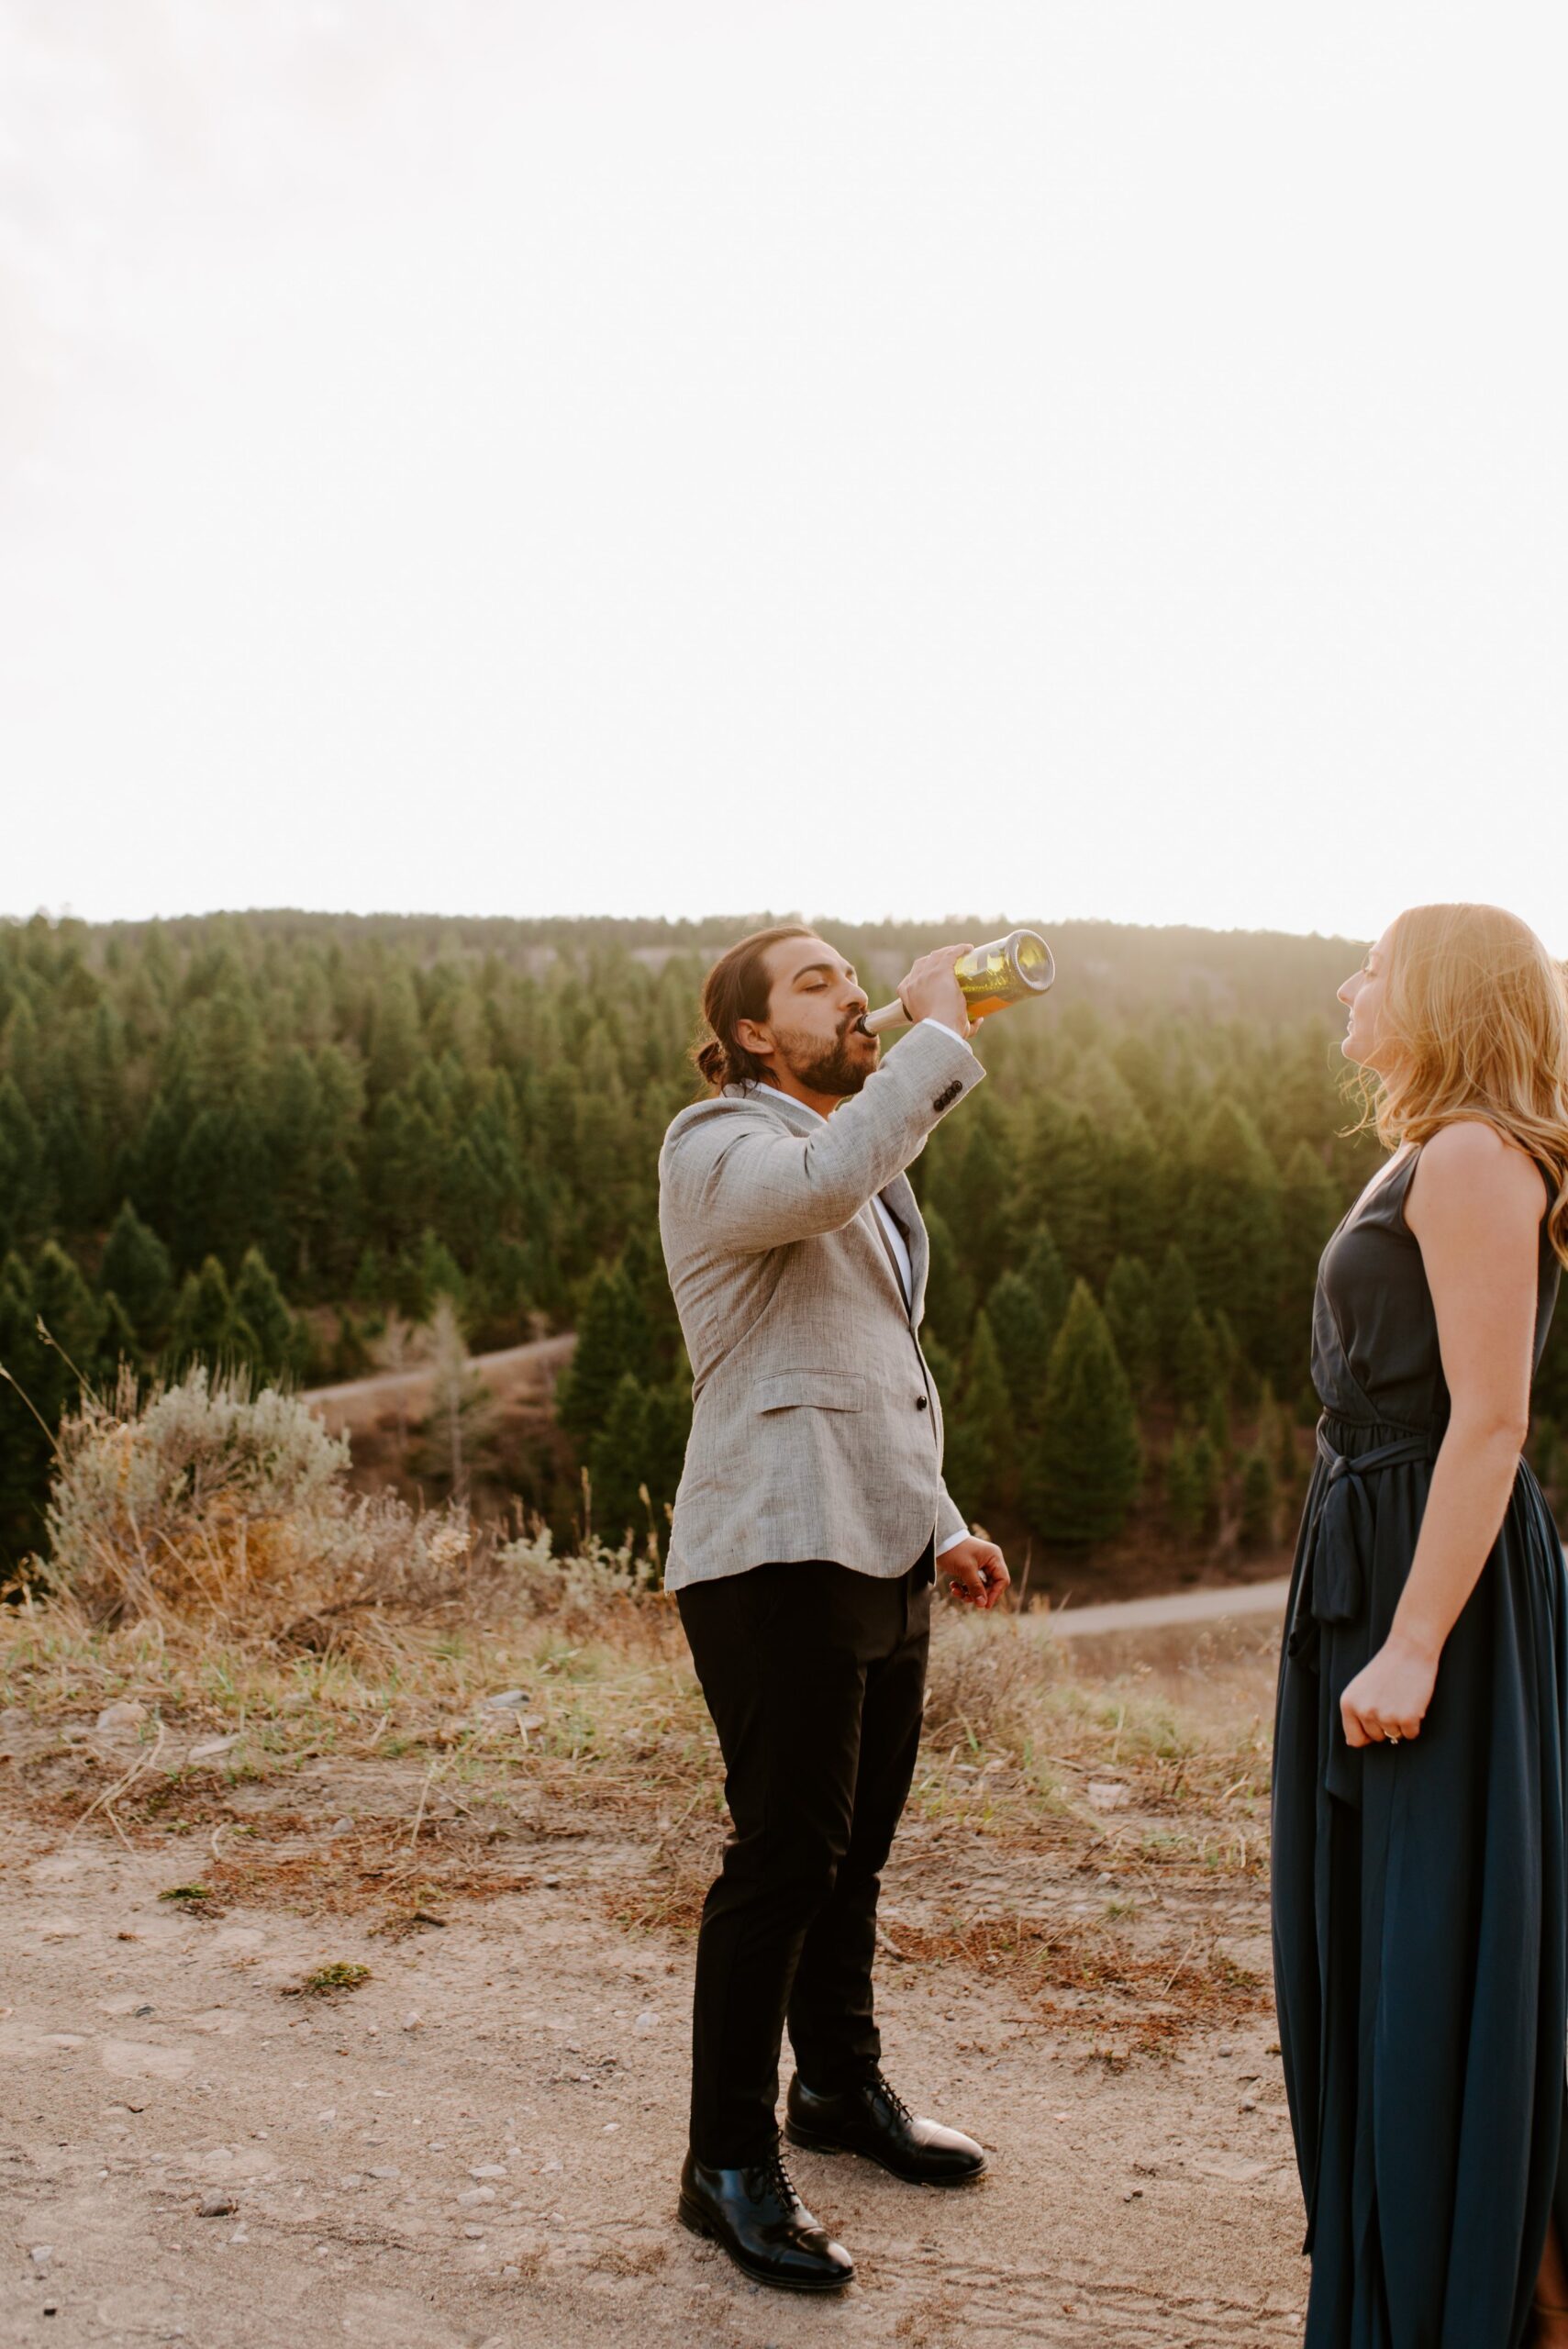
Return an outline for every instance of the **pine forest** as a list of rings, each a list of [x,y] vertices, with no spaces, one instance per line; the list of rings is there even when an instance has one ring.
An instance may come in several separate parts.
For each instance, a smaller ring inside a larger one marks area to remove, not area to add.
[[[480,1509],[547,1519],[560,1536],[660,1541],[690,1420],[689,1379],[658,1250],[655,1161],[668,1119],[702,1089],[689,1063],[702,974],[714,952],[770,916],[702,923],[361,918],[270,913],[98,928],[39,918],[0,930],[0,1558],[12,1576],[46,1546],[50,1431],[82,1381],[111,1386],[121,1362],[151,1379],[202,1363],[311,1387],[455,1348],[465,1441],[460,1458],[432,1427],[402,1431],[395,1475],[434,1500],[462,1479]],[[1158,1587],[1213,1566],[1273,1561],[1291,1537],[1312,1451],[1308,1344],[1313,1275],[1322,1244],[1380,1158],[1346,1083],[1335,988],[1362,951],[1345,941],[1040,922],[1058,956],[1054,994],[988,1021],[976,1041],[990,1080],[939,1129],[911,1172],[932,1239],[926,1344],[948,1416],[948,1484],[967,1515],[1030,1562],[1038,1589]],[[491,1410],[468,1358],[570,1330],[578,1341],[548,1413]],[[1538,1385],[1531,1460],[1558,1502],[1568,1455],[1568,1336],[1558,1327]],[[881,1002],[931,931],[822,923]],[[996,916],[944,926],[957,939],[996,935]]]

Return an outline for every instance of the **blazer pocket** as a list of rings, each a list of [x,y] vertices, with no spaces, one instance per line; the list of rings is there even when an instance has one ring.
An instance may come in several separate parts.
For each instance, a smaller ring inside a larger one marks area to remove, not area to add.
[[[800,1370],[780,1373],[757,1382],[755,1409],[759,1414],[801,1407],[850,1411],[864,1408],[866,1382],[862,1375],[839,1372]]]

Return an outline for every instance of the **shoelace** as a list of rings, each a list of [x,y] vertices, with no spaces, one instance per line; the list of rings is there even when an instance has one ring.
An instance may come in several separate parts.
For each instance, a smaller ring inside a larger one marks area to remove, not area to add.
[[[907,2125],[913,2126],[914,2117],[910,2110],[898,2094],[894,2090],[879,2070],[873,2076],[872,2084],[898,2117]]]
[[[762,2167],[766,2185],[775,2189],[786,2205],[797,2202],[799,2198],[785,2162],[782,2143],[776,2142]]]

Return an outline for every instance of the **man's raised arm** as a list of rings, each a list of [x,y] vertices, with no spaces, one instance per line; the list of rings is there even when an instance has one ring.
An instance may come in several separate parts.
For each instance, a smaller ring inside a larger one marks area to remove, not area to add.
[[[661,1177],[673,1205],[696,1220],[706,1239],[716,1245],[751,1254],[842,1228],[917,1154],[932,1128],[984,1075],[984,1068],[961,1036],[927,1019],[900,1041],[861,1089],[808,1137],[780,1134],[772,1117],[740,1115],[731,1100],[704,1105],[677,1122],[662,1152]]]

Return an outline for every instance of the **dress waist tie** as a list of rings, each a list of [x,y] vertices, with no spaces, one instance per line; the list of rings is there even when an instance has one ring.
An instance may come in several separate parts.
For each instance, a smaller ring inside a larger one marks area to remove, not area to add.
[[[1353,1456],[1337,1453],[1320,1419],[1316,1432],[1317,1449],[1329,1473],[1307,1531],[1307,1549],[1287,1642],[1287,1653],[1299,1667],[1326,1675],[1330,1700],[1326,1782],[1331,1795],[1359,1807],[1362,1787],[1353,1753],[1338,1731],[1338,1705],[1344,1689],[1369,1658],[1367,1612],[1374,1534],[1374,1516],[1371,1480],[1391,1468],[1431,1460],[1436,1446],[1427,1433],[1412,1433]]]

